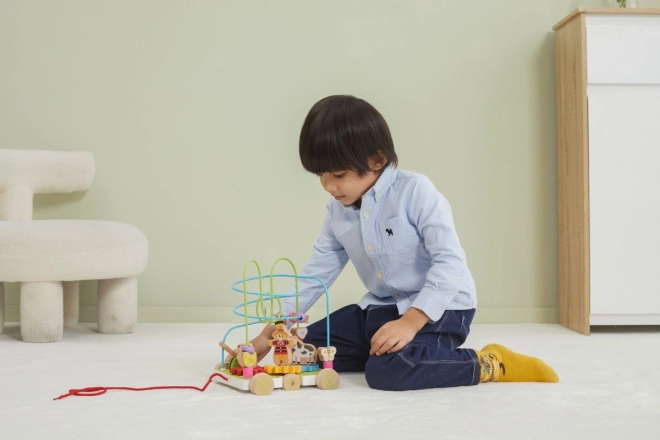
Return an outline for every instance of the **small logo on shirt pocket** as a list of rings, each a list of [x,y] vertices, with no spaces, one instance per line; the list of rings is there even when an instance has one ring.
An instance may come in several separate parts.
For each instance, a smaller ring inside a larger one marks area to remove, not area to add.
[[[417,233],[416,228],[408,222],[405,216],[400,215],[396,217],[380,221],[380,228],[381,238],[386,255],[394,255],[407,253],[411,249],[417,244],[419,239]],[[393,234],[396,228],[397,234]]]

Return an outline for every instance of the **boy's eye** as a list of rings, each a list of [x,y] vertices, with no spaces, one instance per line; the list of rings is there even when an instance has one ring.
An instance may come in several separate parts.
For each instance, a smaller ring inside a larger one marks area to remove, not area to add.
[[[342,173],[338,174],[334,173],[332,175],[336,178],[340,178],[344,176],[345,174],[346,173]]]

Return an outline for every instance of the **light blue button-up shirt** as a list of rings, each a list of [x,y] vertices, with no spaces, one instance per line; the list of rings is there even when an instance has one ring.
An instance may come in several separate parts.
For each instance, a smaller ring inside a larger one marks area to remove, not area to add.
[[[477,302],[475,283],[467,266],[465,254],[461,246],[455,229],[450,206],[445,197],[437,191],[430,179],[423,175],[388,167],[383,172],[373,187],[364,194],[359,209],[353,205],[346,207],[333,198],[327,204],[327,214],[319,237],[313,248],[313,254],[302,270],[302,275],[316,276],[324,281],[328,287],[334,282],[350,259],[353,263],[361,280],[368,291],[358,304],[363,309],[370,305],[396,304],[401,315],[411,307],[422,310],[433,321],[437,321],[446,310],[463,310],[476,308]],[[306,312],[325,292],[317,280],[299,279],[299,312]],[[283,313],[295,312],[295,300],[287,297],[283,302]]]

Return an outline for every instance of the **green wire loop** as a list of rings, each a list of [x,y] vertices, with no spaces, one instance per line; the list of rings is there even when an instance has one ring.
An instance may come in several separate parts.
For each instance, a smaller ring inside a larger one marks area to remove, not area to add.
[[[289,259],[285,257],[281,257],[275,261],[271,267],[270,278],[270,291],[271,295],[274,294],[274,285],[273,287],[274,279],[274,270],[277,263],[281,261],[285,261],[290,264],[294,274],[295,286],[295,294],[296,292],[295,301],[295,309],[297,314],[299,307],[298,284],[297,271],[295,266],[293,262]],[[279,313],[281,313],[282,306],[279,297],[276,298],[279,304]],[[299,328],[299,323],[296,321],[296,327]],[[272,297],[271,299],[271,311],[272,309]]]
[[[249,260],[244,267],[243,282],[244,310],[245,322],[245,333],[246,337],[245,344],[249,343],[248,316],[247,303],[248,305],[247,294],[247,271],[250,264],[253,262],[257,269],[259,282],[259,292],[263,294],[262,281],[262,276],[260,266],[256,260]],[[261,300],[263,296],[259,296],[259,300]],[[257,317],[258,315],[258,308],[257,310]]]
[[[286,261],[291,265],[295,278],[295,298],[296,314],[299,309],[299,299],[298,295],[299,291],[297,273],[296,267],[292,261],[285,257],[281,257],[274,262],[271,268],[270,277],[270,291],[264,295],[262,283],[263,279],[260,267],[256,260],[249,260],[244,267],[243,280],[244,311],[245,319],[245,326],[246,344],[249,344],[248,318],[247,303],[248,305],[247,294],[247,274],[248,268],[252,262],[257,268],[259,284],[259,291],[260,295],[255,304],[256,310],[256,316],[260,323],[267,323],[275,321],[272,317],[282,313],[282,304],[280,298],[274,291],[274,270],[276,265],[281,261]],[[270,312],[269,314],[264,301],[266,295],[270,296]],[[277,301],[277,311],[274,310],[275,305],[274,301]],[[299,327],[298,321],[295,327]]]

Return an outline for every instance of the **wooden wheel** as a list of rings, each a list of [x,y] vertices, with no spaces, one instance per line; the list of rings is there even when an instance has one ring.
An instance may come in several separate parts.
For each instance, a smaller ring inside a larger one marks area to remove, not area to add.
[[[301,379],[299,375],[295,374],[286,374],[282,380],[282,386],[283,390],[290,391],[294,391],[299,389],[301,385]]]
[[[319,389],[328,390],[333,390],[338,388],[340,382],[338,373],[333,369],[322,369],[316,377],[316,384]]]
[[[274,388],[274,383],[272,378],[266,373],[259,373],[253,377],[250,381],[249,387],[251,392],[256,395],[270,395]]]

